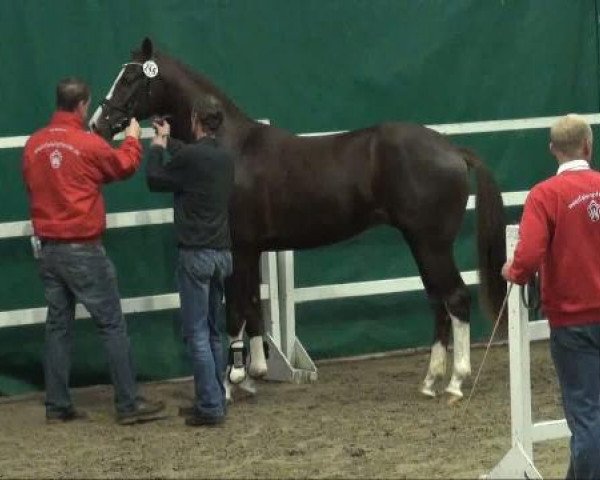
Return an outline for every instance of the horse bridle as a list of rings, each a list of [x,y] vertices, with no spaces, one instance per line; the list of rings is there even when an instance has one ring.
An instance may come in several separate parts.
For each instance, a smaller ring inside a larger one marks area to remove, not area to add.
[[[116,132],[121,131],[128,125],[138,103],[139,93],[141,89],[145,87],[145,98],[150,101],[151,93],[151,82],[155,77],[151,78],[142,72],[142,78],[137,81],[137,85],[132,90],[126,99],[122,106],[115,104],[112,95],[114,89],[128,66],[132,65],[136,65],[143,69],[143,64],[138,62],[129,62],[124,64],[113,86],[105,98],[99,102],[99,106],[104,112],[104,108],[107,107],[123,114],[124,116],[122,120],[114,125],[110,125],[111,130]]]

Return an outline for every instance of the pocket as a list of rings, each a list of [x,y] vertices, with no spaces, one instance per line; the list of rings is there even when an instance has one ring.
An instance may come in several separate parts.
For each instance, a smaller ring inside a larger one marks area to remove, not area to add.
[[[99,285],[112,284],[117,281],[117,274],[116,269],[112,261],[105,253],[104,247],[100,245],[78,245],[73,247],[69,260],[66,263],[67,270],[72,281],[81,289],[85,289],[92,288]]]
[[[204,251],[200,250],[180,250],[179,261],[179,267],[189,275],[203,282],[208,281],[213,275],[215,268],[214,261],[212,257]]]
[[[589,326],[572,326],[570,327],[561,327],[552,329],[550,338],[552,343],[557,347],[563,350],[582,352],[593,352],[598,348],[594,340]]]
[[[228,251],[215,251],[214,254],[215,262],[217,266],[217,275],[222,281],[226,278],[231,275],[232,271],[232,254]]]

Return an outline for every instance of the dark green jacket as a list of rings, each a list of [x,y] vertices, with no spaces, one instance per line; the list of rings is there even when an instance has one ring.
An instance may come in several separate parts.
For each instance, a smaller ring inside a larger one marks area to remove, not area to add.
[[[214,138],[205,137],[194,143],[188,144],[169,138],[168,143],[168,151],[158,146],[152,146],[149,151],[146,165],[147,183],[150,190],[157,192],[174,192],[174,222],[179,246],[185,248],[230,249],[231,245],[228,211],[229,200],[233,186],[234,172],[233,154],[219,145]]]

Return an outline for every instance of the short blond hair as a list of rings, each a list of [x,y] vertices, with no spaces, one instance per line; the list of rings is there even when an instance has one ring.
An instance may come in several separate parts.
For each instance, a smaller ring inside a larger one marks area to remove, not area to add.
[[[586,140],[593,141],[592,129],[585,119],[580,115],[571,113],[562,117],[552,125],[550,133],[550,139],[554,148],[567,155],[577,155],[583,147]]]

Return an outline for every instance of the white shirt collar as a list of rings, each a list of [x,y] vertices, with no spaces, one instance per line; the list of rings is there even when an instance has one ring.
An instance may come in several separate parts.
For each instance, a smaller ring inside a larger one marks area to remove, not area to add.
[[[558,169],[557,174],[558,175],[566,171],[589,170],[590,166],[586,160],[580,159],[575,159],[577,160],[572,160],[564,163],[560,165]]]

